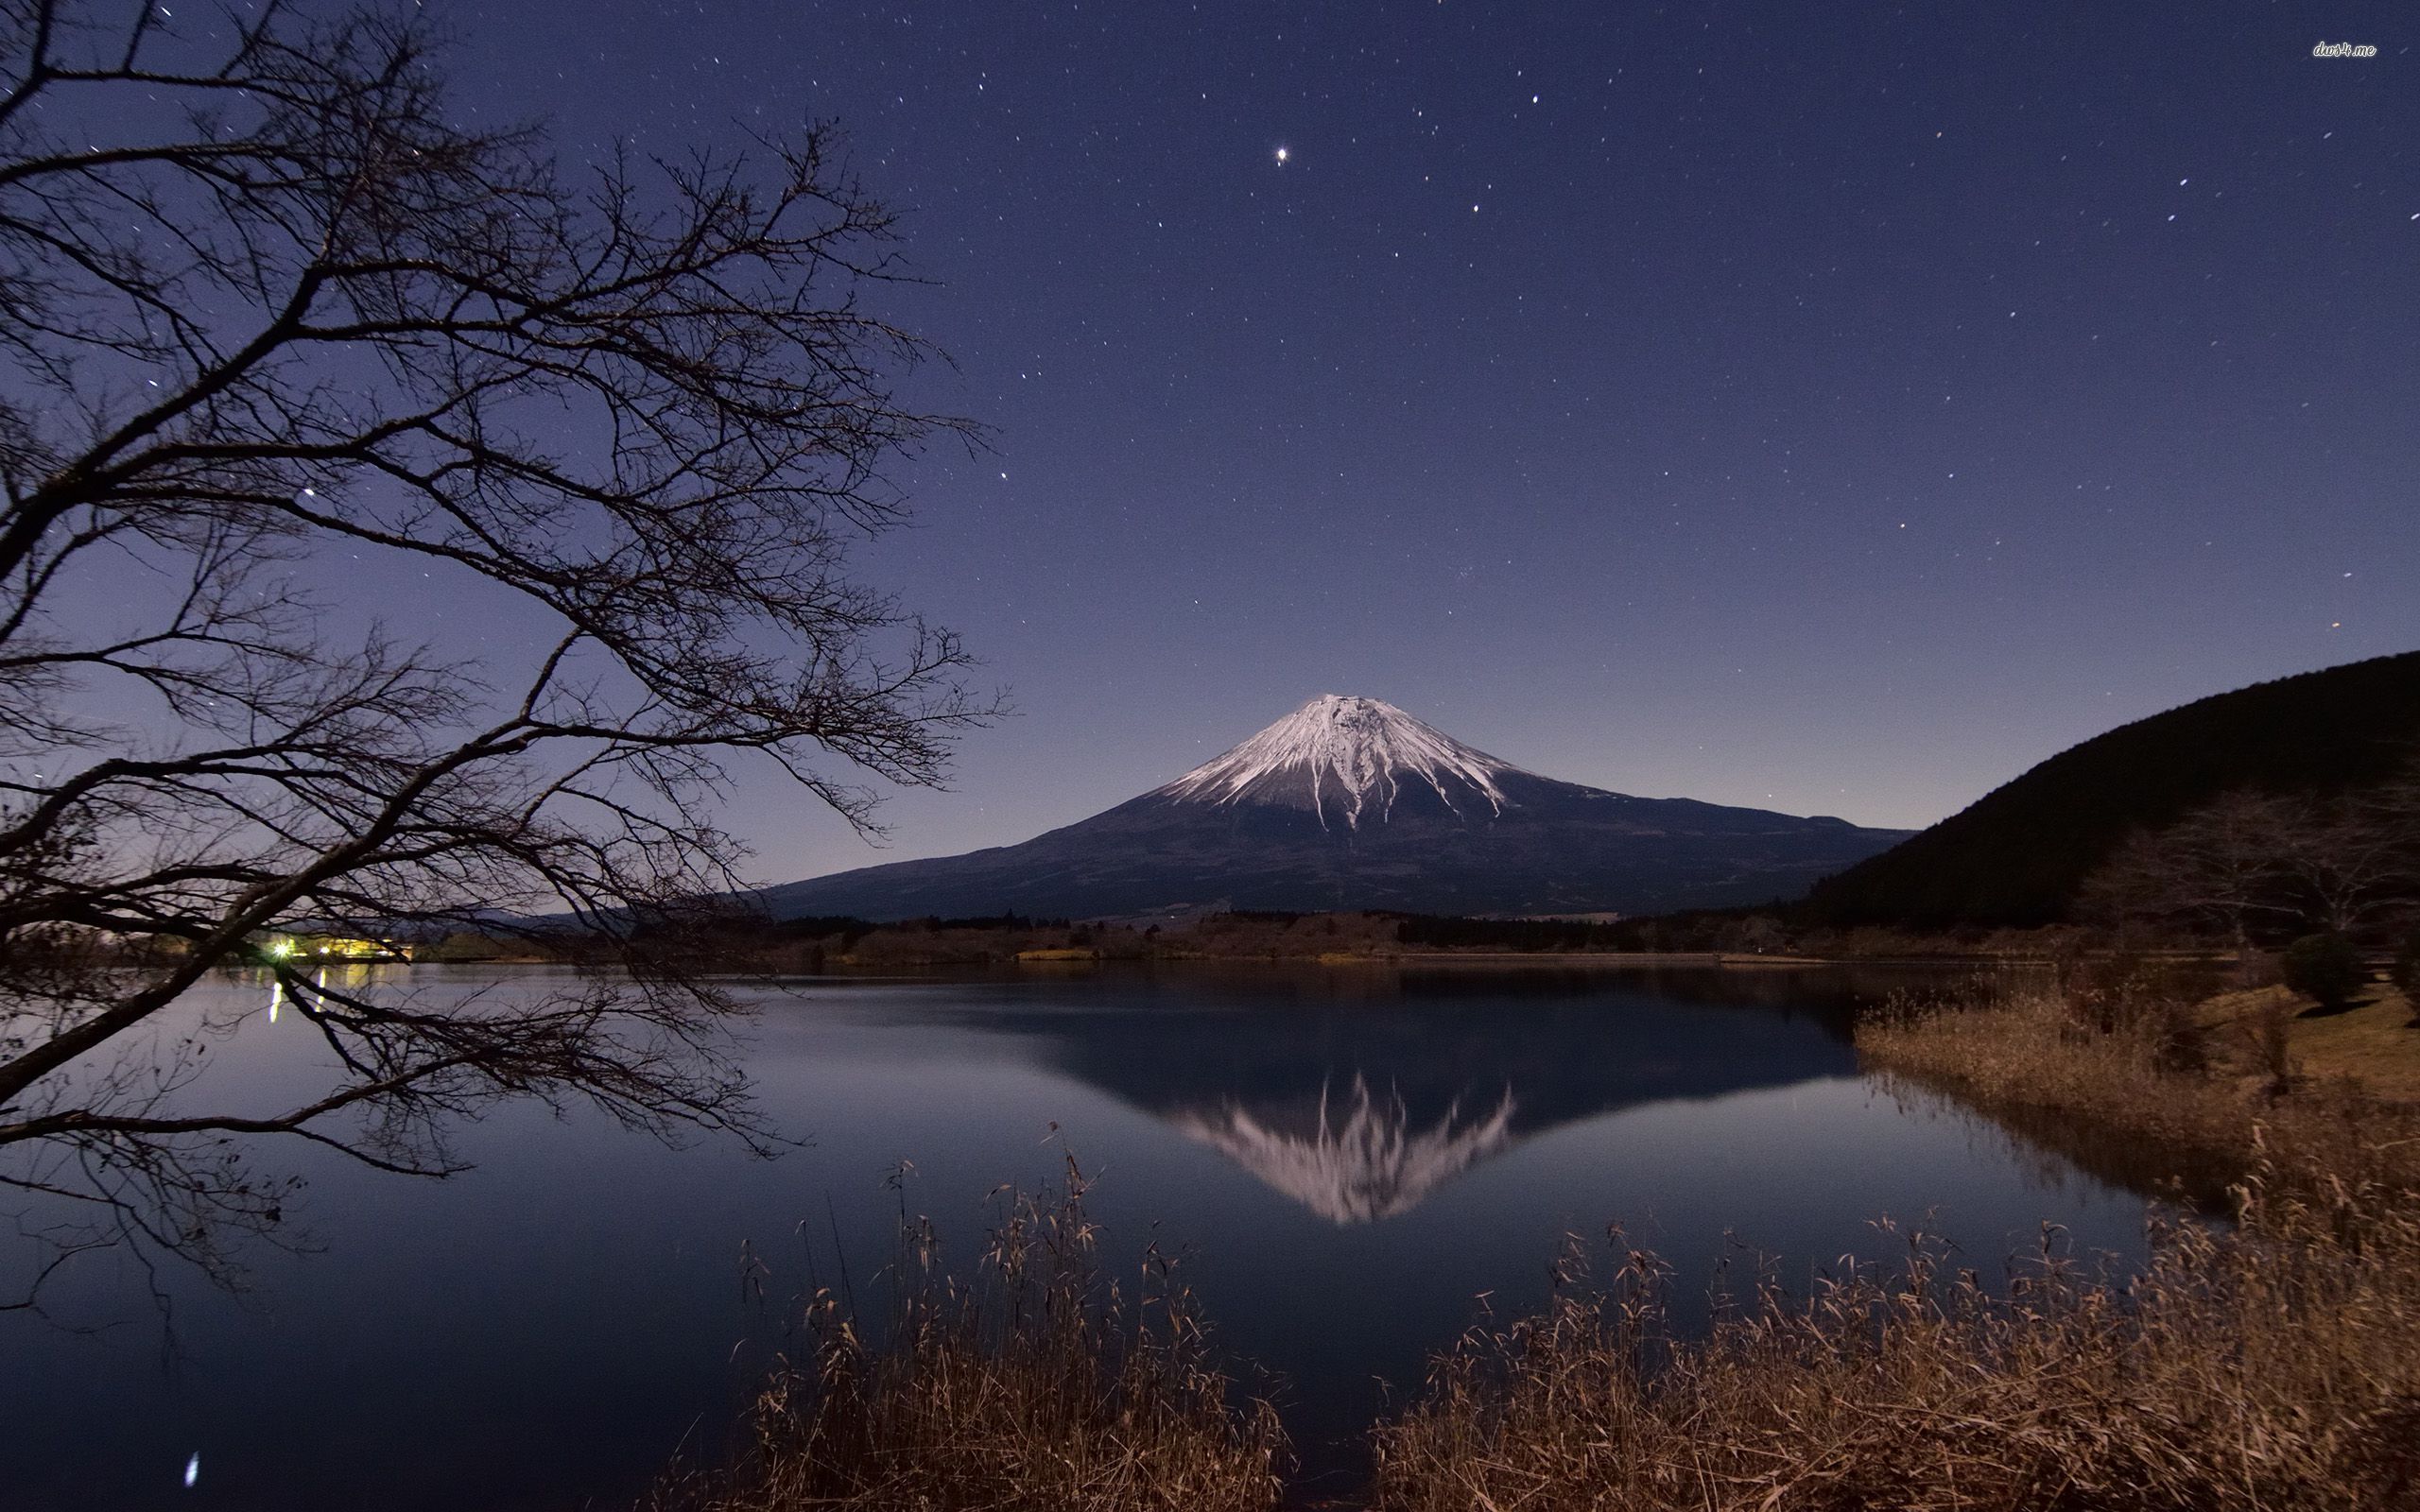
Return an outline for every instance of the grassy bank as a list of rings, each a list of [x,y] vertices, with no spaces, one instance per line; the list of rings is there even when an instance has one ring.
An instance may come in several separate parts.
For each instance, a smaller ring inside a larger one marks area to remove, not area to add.
[[[2281,987],[2202,995],[2170,971],[2147,969],[2084,982],[2036,979],[2005,986],[1985,984],[1970,1001],[1912,1006],[1869,1018],[1857,1031],[1860,1058],[1885,1075],[1969,1101],[2045,1142],[2077,1146],[2119,1142],[2132,1148],[2139,1171],[2188,1177],[2206,1193],[2249,1173],[2265,1149],[2297,1171],[2324,1171],[2342,1180],[2420,1188],[2420,1035],[2411,1006],[2390,988],[2375,985],[2346,1012],[2324,1015]]]
[[[1380,1461],[1372,1504],[1388,1512],[1459,1512],[1486,1507],[1765,1512],[1905,1508],[2002,1512],[2048,1508],[2135,1512],[2383,1508],[2409,1505],[2420,1469],[2420,1221],[2408,1202],[2370,1187],[2348,1187],[2322,1201],[2255,1184],[2233,1231],[2181,1225],[2159,1233],[2148,1274],[2122,1282],[2080,1269],[2051,1250],[2004,1291],[1946,1264],[1936,1246],[1913,1234],[1903,1265],[1838,1278],[1805,1298],[1760,1287],[1701,1339],[1674,1340],[1664,1328],[1661,1272],[1651,1257],[1615,1254],[1610,1285],[1573,1284],[1546,1314],[1465,1339],[1407,1412],[1375,1430]]]

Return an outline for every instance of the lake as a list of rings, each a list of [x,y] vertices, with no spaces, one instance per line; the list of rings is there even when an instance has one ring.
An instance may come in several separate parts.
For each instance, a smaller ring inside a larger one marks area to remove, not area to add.
[[[1107,1266],[1138,1262],[1147,1243],[1180,1252],[1222,1349],[1278,1375],[1288,1422],[1322,1487],[1351,1485],[1358,1429],[1486,1304],[1502,1317],[1541,1303],[1563,1238],[1620,1225],[1678,1267],[1677,1302],[1702,1298],[1719,1262],[1755,1251],[1798,1289],[1820,1268],[1903,1248],[1872,1220],[1923,1221],[1989,1276],[2060,1223],[2076,1253],[2140,1254],[2145,1197],[1939,1098],[1895,1098],[1859,1072],[1849,1034],[1854,1007],[1911,978],[1877,971],[1453,966],[1396,969],[1160,968],[915,980],[817,978],[765,988],[747,1061],[767,1111],[805,1146],[769,1162],[722,1143],[672,1150],[589,1117],[511,1107],[461,1131],[475,1171],[440,1183],[382,1175],[285,1145],[262,1151],[265,1167],[302,1173],[313,1254],[254,1253],[251,1287],[231,1297],[173,1268],[151,1278],[124,1254],[90,1258],[53,1297],[56,1322],[0,1315],[0,1415],[8,1435],[0,1503],[13,1508],[555,1508],[614,1504],[683,1447],[713,1452],[812,1280],[874,1291],[902,1204],[933,1217],[957,1257],[978,1248],[995,1187],[1059,1180],[1069,1152],[1088,1175]],[[268,1098],[307,1084],[313,1045],[293,1014],[271,1022],[267,982],[228,978],[194,994],[182,1012],[236,1022],[211,1072],[224,1093]],[[426,991],[526,990],[530,972],[424,967],[387,970]]]

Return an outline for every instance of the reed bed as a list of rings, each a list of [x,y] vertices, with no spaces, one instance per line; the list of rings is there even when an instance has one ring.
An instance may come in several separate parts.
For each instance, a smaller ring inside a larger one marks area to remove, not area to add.
[[[1939,1246],[1912,1234],[1903,1263],[1833,1277],[1804,1299],[1763,1284],[1698,1340],[1676,1339],[1666,1327],[1665,1273],[1651,1257],[1615,1246],[1610,1282],[1593,1287],[1574,1269],[1547,1312],[1502,1330],[1478,1329],[1440,1363],[1424,1394],[1378,1430],[1374,1507],[1388,1512],[1690,1509],[1694,1512],[1836,1512],[1872,1508],[1976,1512],[2205,1512],[2381,1509],[2420,1505],[2420,1224],[2408,1195],[2308,1174],[2289,1184],[2263,1174],[2245,1185],[2235,1228],[2179,1223],[2159,1232],[2146,1272],[2126,1280],[2087,1273],[2051,1246],[2003,1288],[1945,1264]]]
[[[1276,1506],[1289,1451],[1273,1409],[1259,1400],[1237,1404],[1231,1381],[1214,1367],[1193,1301],[1159,1255],[1148,1252],[1137,1282],[1125,1286],[1100,1274],[1097,1229],[1083,1215],[1081,1177],[1070,1161],[1068,1188],[1057,1195],[1011,1194],[969,1280],[960,1281],[940,1263],[938,1240],[928,1221],[905,1218],[886,1337],[870,1343],[839,1297],[819,1289],[807,1309],[808,1357],[774,1369],[754,1404],[744,1447],[730,1469],[670,1477],[646,1504],[662,1512],[977,1512],[981,1509],[1087,1512],[1263,1512]]]
[[[1876,1507],[1926,1512],[2364,1512],[2420,1507],[2420,1148],[2411,1112],[2294,1077],[2282,997],[2246,998],[2215,1014],[2190,984],[2152,972],[1985,984],[1956,1001],[1902,1005],[1859,1028],[1860,1052],[1888,1074],[2044,1125],[2074,1124],[2127,1140],[2178,1169],[2213,1160],[2229,1171],[2228,1223],[2157,1215],[2144,1269],[2129,1275],[2076,1262],[2047,1230],[2041,1251],[1997,1282],[1949,1265],[1939,1243],[1911,1232],[1897,1263],[1831,1275],[1802,1297],[1759,1278],[1699,1338],[1677,1338],[1668,1325],[1666,1269],[1616,1239],[1604,1255],[1568,1254],[1548,1310],[1507,1327],[1477,1328],[1438,1363],[1424,1391],[1374,1433],[1378,1512],[1841,1512]]]
[[[2159,1212],[2139,1270],[2078,1259],[2047,1228],[2038,1251],[1995,1278],[1955,1265],[1935,1237],[1881,1224],[1903,1246],[1892,1263],[1845,1268],[1795,1294],[1759,1274],[1719,1295],[1711,1325],[1692,1334],[1673,1326],[1668,1267],[1622,1239],[1565,1250],[1547,1308],[1511,1324],[1484,1321],[1437,1359],[1426,1385],[1373,1429],[1369,1512],[2378,1512],[2420,1507],[2420,1145],[2411,1113],[2296,1079],[2281,1017],[2263,998],[2213,1016],[2205,999],[2144,979],[2112,993],[2036,981],[1894,1011],[1859,1029],[1860,1049],[1892,1074],[2048,1125],[2084,1125],[2170,1153],[2199,1150],[2228,1169],[2224,1213]],[[906,1221],[890,1328],[875,1349],[828,1293],[814,1298],[807,1358],[776,1372],[757,1403],[746,1450],[732,1469],[666,1483],[653,1504],[681,1512],[1274,1509],[1288,1454],[1275,1414],[1214,1369],[1191,1299],[1154,1258],[1131,1288],[1103,1280],[1073,1166],[1065,1194],[1010,1201],[969,1285],[947,1278],[929,1225]]]
[[[2064,1124],[2067,1143],[2129,1145],[2135,1166],[2165,1160],[2169,1176],[2204,1175],[2187,1188],[2209,1196],[2251,1170],[2264,1148],[2279,1157],[2272,1171],[2290,1177],[2324,1171],[2334,1178],[2420,1190],[2420,1108],[2369,1097],[2353,1086],[2303,1076],[2293,1050],[2293,1020],[2303,1005],[2281,988],[2201,995],[2194,981],[2151,968],[2083,981],[2023,977],[1979,980],[1971,991],[1945,1001],[1902,1002],[1859,1022],[1856,1038],[1862,1061],[1885,1080],[1952,1093],[2056,1143]]]

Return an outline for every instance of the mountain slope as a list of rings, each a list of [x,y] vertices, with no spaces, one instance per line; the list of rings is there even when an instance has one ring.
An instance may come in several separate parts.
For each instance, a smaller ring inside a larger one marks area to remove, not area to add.
[[[1954,816],[1813,888],[1802,910],[1811,921],[1841,925],[1880,922],[1932,929],[1964,923],[2031,926],[2063,919],[2080,884],[2135,827],[2158,828],[2231,789],[2248,787],[2275,792],[2327,792],[2378,781],[2411,757],[2420,739],[2420,651],[2352,663],[2214,696],[2112,730],[2051,757]]]
[[[759,897],[779,917],[839,913],[878,919],[1015,912],[1041,917],[1135,916],[1218,907],[1291,909],[1378,908],[1446,914],[1641,912],[1796,897],[1815,878],[1874,853],[1904,833],[1687,800],[1635,798],[1540,777],[1465,745],[1377,700],[1326,695],[1167,785],[1020,845],[854,870],[769,889]]]

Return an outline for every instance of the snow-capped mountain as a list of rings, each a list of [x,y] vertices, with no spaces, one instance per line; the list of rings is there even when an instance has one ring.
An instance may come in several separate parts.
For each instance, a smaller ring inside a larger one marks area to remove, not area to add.
[[[1634,797],[1545,778],[1462,743],[1378,699],[1323,694],[1222,754],[1152,791],[1019,845],[852,870],[769,889],[758,896],[779,917],[848,914],[875,920],[1018,913],[1037,917],[1133,917],[1225,907],[1299,910],[1382,909],[1445,914],[1642,913],[1794,898],[1816,879],[1893,845],[1905,833],[1681,799]]]
[[[1430,797],[1456,814],[1501,816],[1506,799],[1495,779],[1519,769],[1443,734],[1394,706],[1376,699],[1322,694],[1249,740],[1155,791],[1157,797],[1219,805],[1255,803],[1310,810],[1324,828],[1357,829],[1366,811],[1375,822],[1385,822],[1407,791],[1416,800]]]

